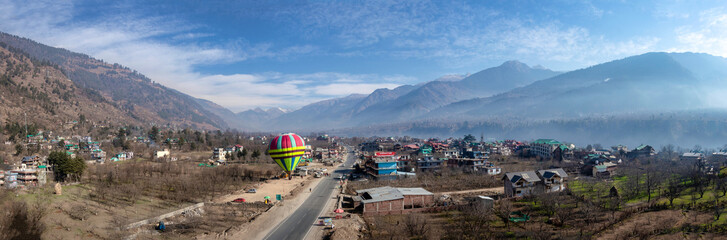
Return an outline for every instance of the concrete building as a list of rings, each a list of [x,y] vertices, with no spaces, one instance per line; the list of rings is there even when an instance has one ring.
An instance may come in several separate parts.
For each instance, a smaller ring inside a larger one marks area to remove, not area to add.
[[[215,160],[226,160],[226,156],[227,152],[224,148],[214,148],[213,151],[213,155],[212,159]]]
[[[388,186],[376,188],[366,189],[356,191],[357,195],[354,199],[361,206],[364,215],[375,215],[402,214],[424,210],[433,205],[433,193],[421,188],[394,188]]]
[[[551,159],[555,158],[566,159],[572,157],[571,147],[552,139],[538,139],[530,144],[529,152],[533,155],[539,157],[543,159]]]
[[[396,178],[397,174],[397,166],[398,160],[397,160],[395,152],[375,152],[373,156],[367,156],[367,159],[365,163],[366,172],[372,176],[378,179],[391,179]]]

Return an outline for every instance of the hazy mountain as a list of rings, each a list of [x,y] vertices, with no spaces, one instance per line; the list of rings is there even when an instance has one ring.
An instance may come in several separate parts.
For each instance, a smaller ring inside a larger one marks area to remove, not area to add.
[[[242,130],[265,130],[264,125],[268,123],[271,120],[278,117],[288,111],[280,108],[270,108],[266,110],[259,108],[254,109],[247,110],[235,114],[235,118],[238,123],[241,127],[238,127]]]
[[[228,127],[223,119],[204,108],[195,98],[153,82],[141,74],[135,71],[117,64],[109,64],[82,54],[72,52],[64,49],[51,47],[23,38],[0,32],[0,42],[26,53],[31,58],[57,65],[76,87],[85,91],[97,92],[101,100],[106,101],[122,109],[126,115],[134,117],[146,123],[173,124],[180,126],[188,126],[196,128],[215,129],[223,129]],[[112,119],[121,116],[107,116]]]
[[[342,117],[349,115],[355,105],[362,102],[368,96],[361,94],[353,94],[348,96],[321,101],[307,105],[297,110],[281,115],[263,126],[267,129],[279,130],[286,129],[305,129],[307,130],[333,128],[338,126],[345,125],[346,117]]]
[[[594,115],[606,115],[630,113],[659,112],[719,107],[718,96],[709,96],[709,92],[725,92],[725,85],[727,62],[724,58],[703,54],[684,53],[680,54],[660,53],[647,53],[566,73],[487,98],[479,98],[462,101],[447,105],[431,112],[428,117],[433,118],[445,116],[449,118],[468,119],[488,118],[493,116],[526,119],[550,119],[580,117]]]
[[[392,89],[379,89],[365,97],[355,96],[318,102],[282,116],[275,120],[274,128],[294,129],[301,128],[313,129],[359,126],[364,125],[405,121],[426,113],[431,110],[457,101],[478,97],[489,96],[556,75],[558,73],[542,68],[531,68],[525,64],[515,61],[508,61],[499,66],[487,69],[471,75],[448,75],[429,82],[413,86],[405,85]]]

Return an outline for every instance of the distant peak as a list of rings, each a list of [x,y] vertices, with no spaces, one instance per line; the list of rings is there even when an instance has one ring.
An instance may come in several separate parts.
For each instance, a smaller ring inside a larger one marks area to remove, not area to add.
[[[511,60],[503,63],[500,67],[515,69],[519,71],[530,69],[530,67],[526,64],[516,60]]]

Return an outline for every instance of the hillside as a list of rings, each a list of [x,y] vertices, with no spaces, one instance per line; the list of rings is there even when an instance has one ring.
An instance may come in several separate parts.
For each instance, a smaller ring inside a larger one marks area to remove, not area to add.
[[[99,98],[95,100],[106,101],[117,107],[123,114],[113,115],[112,118],[122,118],[122,115],[127,115],[145,123],[170,124],[205,129],[223,129],[229,127],[221,117],[214,114],[198,103],[195,98],[153,82],[142,74],[118,64],[109,64],[82,54],[72,52],[67,50],[48,46],[23,38],[0,32],[0,41],[8,46],[27,53],[30,58],[48,62],[57,66],[72,82],[76,88],[99,93]]]
[[[24,123],[27,118],[29,125],[40,126],[62,126],[66,123],[84,119],[93,125],[115,124],[113,125],[136,124],[141,123],[137,116],[129,114],[127,110],[122,109],[114,102],[109,101],[95,90],[77,87],[72,81],[65,76],[59,67],[46,61],[35,61],[22,52],[16,49],[10,49],[5,43],[0,43],[0,122],[6,123]]]

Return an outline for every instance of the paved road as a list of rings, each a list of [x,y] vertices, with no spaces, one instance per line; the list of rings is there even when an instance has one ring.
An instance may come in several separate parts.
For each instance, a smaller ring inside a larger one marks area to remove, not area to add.
[[[272,230],[264,239],[275,240],[298,240],[303,239],[309,230],[319,220],[317,219],[339,181],[333,178],[350,172],[350,170],[343,167],[337,169],[328,177],[322,179],[313,192],[296,211]],[[344,164],[344,166],[351,167],[357,157],[353,154],[349,153],[348,158]],[[349,151],[349,147],[345,150]]]

